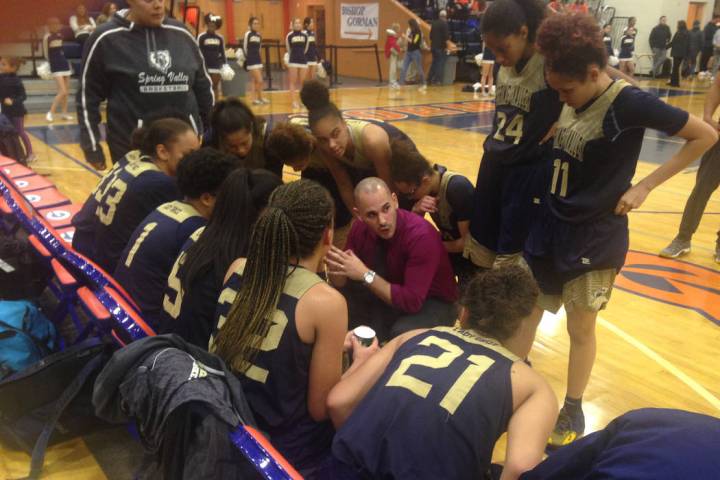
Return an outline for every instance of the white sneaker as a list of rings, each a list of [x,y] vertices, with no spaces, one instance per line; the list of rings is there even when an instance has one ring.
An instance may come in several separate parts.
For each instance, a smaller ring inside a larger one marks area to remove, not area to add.
[[[52,123],[54,120],[53,114],[51,112],[47,112],[46,117],[45,117],[47,121],[48,122]]]
[[[269,104],[271,103],[269,99],[265,98],[259,100],[262,102],[260,103],[265,104]]]
[[[37,159],[37,155],[33,153],[29,155],[28,156],[26,159],[26,163],[29,164],[30,164],[36,161]]]
[[[252,101],[252,105],[261,105],[264,103],[260,100],[257,99]]]
[[[65,120],[69,120],[67,121],[74,120],[74,116],[73,116],[69,114],[63,114],[62,117]]]
[[[472,85],[474,91],[477,92],[483,87],[483,84],[479,83],[481,82],[477,82]]]
[[[490,94],[493,96],[497,95],[496,94],[496,87],[494,84],[491,88]]]
[[[482,91],[482,95],[483,97],[487,97],[489,96],[489,92],[484,89]]]
[[[426,84],[422,84],[419,88],[419,92],[424,93],[427,91],[427,86]]]

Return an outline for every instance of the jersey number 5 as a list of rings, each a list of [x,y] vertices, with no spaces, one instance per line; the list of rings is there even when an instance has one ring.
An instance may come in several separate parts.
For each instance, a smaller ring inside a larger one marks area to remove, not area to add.
[[[524,116],[521,114],[516,114],[508,125],[508,117],[506,113],[501,111],[497,111],[497,119],[498,125],[497,130],[493,138],[501,142],[506,142],[506,137],[514,138],[515,139],[511,142],[517,146],[520,142],[523,134]]]
[[[429,336],[420,342],[419,345],[426,346],[435,345],[445,351],[436,357],[425,355],[414,355],[403,360],[388,381],[385,386],[406,388],[415,394],[423,398],[427,397],[433,387],[430,383],[425,382],[406,373],[409,368],[414,365],[435,369],[443,369],[451,365],[455,360],[463,355],[463,350],[458,346],[445,339],[433,336]],[[475,384],[494,362],[491,358],[481,355],[470,355],[466,359],[470,364],[456,380],[440,402],[440,406],[446,409],[452,416]]]

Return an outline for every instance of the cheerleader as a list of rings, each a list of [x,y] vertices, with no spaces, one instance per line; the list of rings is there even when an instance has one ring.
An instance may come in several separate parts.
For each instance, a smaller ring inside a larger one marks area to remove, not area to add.
[[[222,17],[209,13],[203,18],[206,26],[206,31],[198,36],[198,42],[205,64],[207,70],[212,80],[213,89],[216,99],[220,99],[220,92],[221,68],[227,63],[224,39],[217,31],[222,25]]]
[[[317,70],[317,66],[320,59],[317,47],[315,33],[313,30],[314,26],[314,20],[310,17],[306,17],[303,22],[304,33],[306,34],[308,43],[307,51],[305,56],[306,58],[308,68],[306,80],[310,80],[315,78]]]
[[[308,50],[308,36],[302,30],[302,24],[300,18],[294,18],[292,24],[292,29],[286,37],[286,47],[289,55],[288,70],[290,95],[293,109],[300,109],[300,105],[298,101],[298,91],[305,76],[304,71],[308,68],[306,57]]]
[[[50,66],[52,74],[56,81],[58,89],[57,93],[52,103],[50,110],[46,115],[46,119],[49,123],[54,121],[54,116],[58,107],[62,106],[62,118],[66,120],[73,120],[72,116],[68,114],[68,100],[69,78],[72,73],[70,65],[65,57],[63,49],[63,39],[60,32],[61,26],[59,19],[55,17],[48,19],[48,31],[43,40],[45,56]]]
[[[635,40],[637,31],[634,26],[628,26],[620,40],[620,56],[619,54],[620,71],[631,77],[634,75],[635,65],[633,58],[635,46]]]
[[[249,29],[245,34],[243,41],[243,50],[245,54],[245,68],[250,74],[252,88],[255,98],[251,103],[254,105],[270,104],[269,100],[263,98],[263,80],[262,73],[263,65],[260,54],[262,38],[258,31],[260,27],[260,21],[258,17],[250,17],[248,24]]]

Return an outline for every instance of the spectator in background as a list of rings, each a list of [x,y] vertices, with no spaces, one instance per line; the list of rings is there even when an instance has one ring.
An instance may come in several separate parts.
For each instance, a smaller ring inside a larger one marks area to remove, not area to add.
[[[0,112],[8,118],[13,125],[25,148],[25,163],[30,163],[36,159],[35,155],[33,154],[32,145],[24,126],[24,120],[27,113],[24,103],[27,97],[23,83],[17,72],[22,64],[22,60],[17,57],[2,57],[0,60]]]
[[[559,0],[551,0],[548,5],[549,8],[555,13],[563,13],[565,10],[565,6],[563,2]]]
[[[399,56],[402,51],[399,41],[399,36],[400,26],[397,22],[392,24],[391,28],[387,32],[388,36],[386,40],[385,49],[385,55],[389,62],[389,86],[392,88],[399,88],[399,84],[397,80],[397,71],[399,59]]]
[[[650,34],[649,41],[653,54],[653,60],[652,75],[655,77],[659,77],[662,72],[662,67],[667,57],[667,49],[672,37],[671,31],[667,24],[667,16],[661,16],[659,22],[652,30]]]
[[[118,8],[116,3],[110,2],[105,3],[101,11],[101,14],[97,17],[96,21],[96,25],[101,25],[105,23],[111,19],[113,15],[117,12]]]
[[[718,28],[718,23],[720,23],[720,16],[715,16],[712,20],[707,23],[703,30],[703,41],[702,54],[700,64],[700,71],[708,74],[708,64],[714,53],[714,48],[713,44],[714,36]]]
[[[574,4],[570,5],[570,12],[573,14],[588,14],[589,12],[589,8],[585,1],[586,0],[575,0]]]
[[[76,14],[71,16],[69,20],[70,26],[74,33],[75,39],[83,48],[86,41],[95,29],[96,28],[96,24],[92,17],[89,16],[87,9],[84,4],[79,4],[76,8]]]
[[[690,38],[686,23],[683,19],[677,22],[677,30],[671,42],[671,54],[673,61],[671,79],[668,85],[675,87],[680,87],[680,69],[685,59],[688,55]]]
[[[703,33],[700,28],[700,22],[696,19],[693,24],[693,28],[689,34],[689,45],[688,56],[686,62],[688,73],[688,75],[695,75],[697,72],[697,59],[703,45]]]
[[[419,88],[422,93],[426,90],[424,70],[422,64],[422,55],[421,50],[423,43],[423,36],[419,25],[416,19],[410,18],[408,22],[409,27],[405,35],[407,48],[403,63],[401,74],[400,83],[404,85],[408,69],[412,62],[415,66],[417,71],[418,77]]]
[[[90,36],[83,58],[82,74],[77,96],[78,120],[80,128],[80,143],[87,161],[95,168],[101,170],[106,168],[105,157],[100,144],[101,103],[107,99],[107,140],[113,162],[119,161],[129,150],[131,134],[151,113],[169,105],[183,111],[196,133],[202,133],[214,103],[211,81],[208,75],[196,40],[182,23],[166,17],[163,1],[129,0],[129,9],[120,11]]]
[[[444,10],[440,10],[438,19],[433,21],[431,25],[430,36],[431,45],[432,61],[428,74],[427,79],[428,84],[442,84],[444,73],[444,68],[447,56],[446,52],[450,38],[449,29],[447,19],[447,12]]]

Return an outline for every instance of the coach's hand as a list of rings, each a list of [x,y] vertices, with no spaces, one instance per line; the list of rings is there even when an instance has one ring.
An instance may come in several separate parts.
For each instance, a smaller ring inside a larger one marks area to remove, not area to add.
[[[437,212],[437,198],[428,195],[416,202],[412,209],[413,212],[422,215],[426,213],[430,213],[431,214]]]
[[[643,203],[649,194],[651,190],[641,182],[627,190],[620,199],[615,209],[615,215],[626,215],[633,209],[639,208]]]
[[[362,281],[364,274],[370,269],[350,250],[344,251],[334,246],[327,253],[325,259],[331,274],[336,275],[343,276],[355,281]]]

